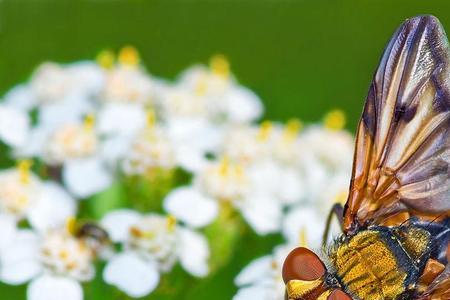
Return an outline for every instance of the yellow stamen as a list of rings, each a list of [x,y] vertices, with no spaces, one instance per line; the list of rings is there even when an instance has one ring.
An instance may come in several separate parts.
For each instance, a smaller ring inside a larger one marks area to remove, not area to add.
[[[329,112],[325,115],[324,120],[323,122],[325,127],[332,130],[339,130],[343,129],[346,123],[346,118],[345,113],[341,110],[336,109]]]
[[[283,134],[285,139],[291,140],[295,139],[302,128],[303,127],[303,123],[298,119],[292,119],[288,121],[285,127],[284,132]]]
[[[224,55],[220,54],[215,54],[217,55],[212,56],[210,60],[210,68],[215,75],[225,78],[228,78],[230,73],[230,67],[229,63],[227,59]]]
[[[63,260],[67,259],[69,255],[68,251],[64,249],[59,252],[59,257]]]
[[[258,140],[262,141],[266,141],[270,136],[273,126],[271,122],[269,121],[264,121],[260,126],[260,128],[257,136]]]
[[[202,77],[200,78],[199,78],[195,86],[195,94],[198,96],[203,96],[206,94],[207,88],[207,83],[206,78]]]
[[[29,201],[28,197],[27,197],[23,195],[19,197],[19,202],[22,206],[26,206],[29,202]]]
[[[114,65],[115,60],[115,56],[113,52],[110,50],[104,50],[100,52],[99,52],[96,58],[96,61],[98,65],[105,69],[111,69]]]
[[[236,164],[235,167],[235,172],[237,177],[243,177],[244,173],[244,169],[243,168],[240,164]]]
[[[299,234],[299,244],[301,247],[305,247],[309,246],[307,244],[307,232],[305,227],[302,227]]]
[[[221,176],[227,176],[229,172],[230,164],[228,157],[223,157],[220,163],[219,168],[219,172]]]
[[[147,111],[147,127],[152,128],[156,123],[156,117],[155,112],[151,109]]]
[[[94,128],[95,124],[95,116],[93,114],[89,114],[85,116],[83,123],[85,129],[89,131],[90,131]]]
[[[130,66],[136,66],[139,64],[140,60],[139,54],[135,47],[129,46],[124,46],[120,51],[118,56],[118,60],[120,64]]]
[[[177,220],[173,215],[169,215],[167,218],[167,228],[169,232],[173,232],[175,230],[177,222]]]
[[[278,269],[278,265],[277,261],[273,260],[272,260],[271,264],[271,268],[274,270],[277,270]]]
[[[138,228],[134,226],[131,226],[129,230],[131,235],[135,237],[139,238],[144,236],[143,232]]]
[[[73,217],[69,217],[66,221],[66,228],[67,232],[71,234],[71,235],[75,235],[76,233],[77,227],[77,223],[76,218],[72,216]]]
[[[17,167],[19,171],[20,182],[23,184],[28,184],[30,181],[30,177],[31,173],[30,170],[33,164],[33,161],[28,159],[24,159],[26,160],[20,160],[17,165]]]

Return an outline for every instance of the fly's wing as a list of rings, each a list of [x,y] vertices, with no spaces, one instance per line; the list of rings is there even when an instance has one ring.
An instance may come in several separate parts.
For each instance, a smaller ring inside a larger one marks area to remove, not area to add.
[[[445,33],[439,21],[434,16],[420,16],[408,20],[398,29],[385,51],[370,88],[358,129],[352,179],[349,194],[344,214],[344,229],[347,234],[353,232],[361,225],[380,224],[386,219],[401,212],[408,212],[419,215],[438,215],[450,212],[450,88],[449,47]]]
[[[450,266],[448,263],[445,270],[433,281],[428,288],[418,299],[421,300],[446,300],[450,299]]]

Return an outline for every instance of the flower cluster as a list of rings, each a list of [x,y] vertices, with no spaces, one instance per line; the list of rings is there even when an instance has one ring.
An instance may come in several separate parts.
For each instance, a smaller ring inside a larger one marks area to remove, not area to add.
[[[247,226],[257,235],[283,234],[287,244],[277,247],[274,254],[255,260],[235,279],[239,289],[236,299],[266,298],[277,299],[283,295],[279,267],[288,247],[300,243],[318,247],[324,220],[332,203],[346,199],[354,140],[344,129],[345,117],[339,109],[328,113],[321,123],[306,126],[296,118],[284,123],[266,121],[260,122],[263,112],[262,102],[254,92],[238,83],[223,55],[213,56],[208,66],[198,65],[189,68],[173,81],[155,77],[146,71],[136,50],[125,46],[117,55],[109,51],[101,52],[95,61],[84,61],[67,64],[45,63],[38,67],[28,82],[18,85],[5,94],[0,105],[0,146],[7,154],[1,162],[0,185],[0,281],[14,285],[29,282],[27,293],[29,300],[58,299],[83,299],[83,285],[101,274],[103,281],[132,297],[143,297],[157,289],[162,276],[168,276],[177,264],[193,277],[204,277],[215,271],[220,254],[215,252],[221,234],[237,223]],[[99,270],[99,260],[105,266]]]

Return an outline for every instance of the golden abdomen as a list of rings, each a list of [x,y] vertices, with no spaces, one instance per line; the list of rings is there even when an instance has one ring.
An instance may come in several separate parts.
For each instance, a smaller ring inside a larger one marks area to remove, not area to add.
[[[339,245],[335,251],[331,254],[331,259],[336,269],[336,273],[348,290],[360,299],[369,300],[380,300],[393,299],[405,291],[404,283],[407,275],[399,267],[396,259],[389,248],[380,237],[378,232],[369,230],[360,232],[356,235],[346,244]]]

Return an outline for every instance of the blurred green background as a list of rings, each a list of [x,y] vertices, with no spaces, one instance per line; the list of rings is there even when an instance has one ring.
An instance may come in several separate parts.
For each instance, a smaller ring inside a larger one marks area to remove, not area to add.
[[[371,0],[322,0],[274,1],[262,0],[240,1],[145,1],[133,0],[63,1],[13,1],[1,0],[0,5],[0,91],[4,92],[13,85],[27,78],[35,66],[46,60],[62,62],[94,58],[98,51],[106,48],[117,49],[126,44],[137,46],[150,72],[158,76],[173,78],[183,69],[196,62],[207,62],[211,54],[222,53],[229,58],[234,72],[241,82],[256,91],[262,98],[266,107],[266,117],[275,120],[284,120],[296,116],[307,121],[316,121],[329,109],[340,107],[348,114],[348,128],[354,130],[372,76],[384,47],[394,30],[405,18],[420,14],[435,14],[450,32],[450,1],[444,0]],[[238,272],[253,257],[267,253],[280,238],[270,236],[264,241],[252,240],[240,246],[231,265],[223,271],[193,290],[189,289],[181,296],[190,299],[230,299],[235,292],[232,280]],[[24,299],[24,289],[0,286],[0,299]],[[92,293],[87,292],[86,298],[91,299]],[[100,299],[109,299],[105,294]]]

